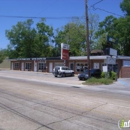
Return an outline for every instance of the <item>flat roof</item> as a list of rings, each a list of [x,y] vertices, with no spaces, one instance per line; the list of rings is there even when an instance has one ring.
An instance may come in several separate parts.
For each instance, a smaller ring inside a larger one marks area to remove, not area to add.
[[[99,60],[103,60],[107,58],[108,57],[112,57],[108,55],[103,55],[101,56],[90,56],[90,60],[94,60],[92,59],[97,60],[95,59]],[[71,55],[70,60],[87,60],[87,56],[72,56]],[[130,60],[130,56],[116,56],[118,57],[112,56],[113,58],[125,60],[126,58],[126,60]]]
[[[45,58],[41,57],[42,58],[38,57],[40,58],[23,58],[9,59],[11,61],[27,60],[61,60],[60,57],[49,57]],[[106,57],[111,57],[108,55],[104,55],[100,56],[90,56],[90,60],[104,60],[108,58]],[[70,56],[69,60],[87,60],[87,56]],[[115,57],[117,56],[112,56],[114,58],[124,60],[130,60],[130,56],[119,56]]]

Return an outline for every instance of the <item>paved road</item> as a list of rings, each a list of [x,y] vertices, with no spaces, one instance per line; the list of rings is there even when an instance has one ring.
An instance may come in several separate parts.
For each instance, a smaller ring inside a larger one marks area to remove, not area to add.
[[[130,118],[130,96],[127,92],[127,87],[119,83],[109,86],[103,86],[105,85],[97,86],[82,86],[82,81],[78,81],[77,77],[59,78],[55,78],[49,74],[36,73],[30,72],[6,71],[0,71],[0,130],[118,130],[118,121],[124,118],[127,122]],[[112,87],[114,87],[114,92],[111,91]],[[117,86],[120,90],[119,92]]]

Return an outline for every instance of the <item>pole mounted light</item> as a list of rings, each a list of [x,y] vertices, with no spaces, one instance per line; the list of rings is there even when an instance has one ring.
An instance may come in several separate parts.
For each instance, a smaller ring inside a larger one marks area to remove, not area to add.
[[[86,39],[87,51],[87,55],[88,69],[88,75],[90,78],[90,49],[89,36],[89,23],[88,10],[88,0],[85,0],[85,10],[86,24]]]

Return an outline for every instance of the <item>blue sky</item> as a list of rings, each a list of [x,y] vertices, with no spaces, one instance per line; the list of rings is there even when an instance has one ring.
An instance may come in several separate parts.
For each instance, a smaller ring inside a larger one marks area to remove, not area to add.
[[[85,1],[83,0],[0,0],[0,43],[0,48],[6,48],[9,43],[5,35],[5,30],[10,30],[14,24],[15,25],[16,25],[18,21],[26,21],[26,18],[14,18],[8,17],[10,18],[5,17],[1,17],[2,16],[16,16],[35,17],[46,17],[46,24],[52,26],[53,26],[54,29],[59,28],[63,26],[68,23],[71,19],[71,17],[76,16],[80,17],[84,15],[85,15]],[[107,11],[115,13],[120,15],[124,15],[123,14],[120,8],[120,3],[124,0],[104,0],[96,5],[95,4],[95,8],[100,8]],[[111,14],[108,13],[98,9],[97,10],[93,10],[93,8],[90,8],[91,13],[94,14],[98,14],[101,22],[105,17]],[[88,0],[88,6],[90,7],[94,4],[101,0]],[[41,20],[39,19],[33,19],[36,25],[36,23]],[[60,17],[60,19],[56,19],[56,17]],[[120,17],[118,16],[114,15],[117,17]]]

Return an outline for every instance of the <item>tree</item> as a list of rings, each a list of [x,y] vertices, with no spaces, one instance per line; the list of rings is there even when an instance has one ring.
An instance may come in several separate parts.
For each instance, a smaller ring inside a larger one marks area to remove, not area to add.
[[[104,20],[104,21],[101,22],[100,21],[98,30],[95,34],[95,38],[99,39],[97,41],[96,47],[98,47],[103,50],[107,47],[106,43],[107,44],[106,38],[107,40],[107,36],[112,36],[113,38],[117,38],[115,37],[114,37],[117,32],[116,30],[116,26],[117,18],[113,17],[115,16],[109,15],[111,16],[107,16]]]
[[[59,49],[60,48],[60,44],[63,43],[69,44],[70,46],[70,51],[72,56],[82,55],[81,54],[83,47],[84,49],[85,43],[85,27],[82,25],[77,25],[74,23],[68,23],[68,24],[64,26],[64,29],[59,31],[60,30],[57,30],[57,34],[58,34],[55,38],[56,45]]]
[[[120,54],[128,56],[130,56],[130,48],[129,50],[130,46],[130,21],[129,23],[130,19],[130,16],[128,16],[124,18],[119,18],[117,22],[116,28],[117,32],[115,35],[116,38],[117,36],[118,40],[118,44],[117,44],[119,52],[120,52]]]
[[[103,40],[102,36],[104,35],[108,36],[108,35],[114,38],[114,39],[118,39],[118,44],[113,44],[113,48],[117,49],[118,50],[118,54],[123,55],[125,55],[130,56],[130,49],[129,51],[130,45],[130,21],[129,23],[130,19],[130,0],[123,0],[123,2],[121,2],[120,7],[125,14],[125,16],[124,17],[116,18],[112,16],[108,16],[104,19],[105,20],[99,23],[99,28],[97,32],[96,33],[96,37],[98,40],[98,45],[102,48],[106,47],[107,44]]]
[[[39,57],[45,57],[51,54],[50,45],[50,40],[53,35],[53,28],[45,24],[45,19],[40,19],[42,20],[38,23],[37,24],[35,28],[33,26],[34,23],[33,20],[29,19],[27,21],[23,22],[19,22],[14,26],[13,26],[11,30],[6,30],[6,35],[9,40],[10,40],[10,44],[8,46],[8,53],[10,58],[18,58],[22,57],[26,58]]]
[[[70,45],[70,54],[71,56],[75,56],[86,55],[86,32],[85,21],[84,17],[82,18],[74,18],[76,17],[72,18],[71,22],[70,22],[63,27],[61,28],[63,29],[57,29],[56,31],[57,33],[55,37],[55,44],[56,52],[54,52],[58,55],[60,55],[60,47],[61,43],[65,43]],[[89,22],[90,40],[92,44],[94,41],[94,37],[93,37],[95,32],[97,28],[97,26],[98,16],[94,15],[91,15],[90,18]]]
[[[123,0],[123,1],[120,5],[120,7],[125,14],[126,16],[130,15],[130,0]]]
[[[106,36],[110,36],[114,38],[114,39],[118,39],[118,43],[114,44],[113,45],[112,47],[118,50],[118,54],[121,55],[125,55],[129,56],[130,54],[130,49],[129,51],[130,45],[130,28],[129,30],[130,26],[130,16],[118,18],[118,19],[112,16],[109,16],[105,18],[105,20],[99,23],[99,28],[97,32],[96,31],[96,36],[98,39],[98,45],[102,45],[100,47],[103,49],[107,47],[108,47],[107,41],[106,43],[102,37],[103,35]]]

